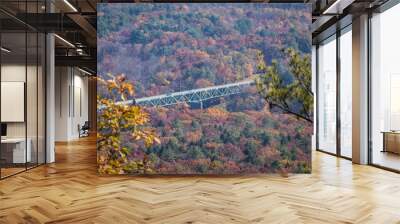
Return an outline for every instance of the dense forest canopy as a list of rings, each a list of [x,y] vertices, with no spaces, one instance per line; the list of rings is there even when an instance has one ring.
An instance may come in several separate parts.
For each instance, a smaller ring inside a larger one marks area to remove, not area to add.
[[[98,50],[99,73],[104,74],[108,72],[115,74],[124,73],[136,83],[137,97],[153,95],[233,82],[244,79],[257,72],[257,54],[261,52],[268,63],[274,59],[284,62],[284,58],[280,51],[284,48],[290,46],[305,54],[310,54],[311,45],[309,32],[311,21],[309,7],[302,4],[235,4],[139,4],[132,7],[127,4],[100,4],[98,26],[99,33]],[[291,81],[285,63],[281,63],[280,70]]]
[[[311,8],[305,4],[223,3],[207,4],[98,4],[98,72],[100,77],[105,77],[107,73],[116,74],[125,74],[128,81],[134,84],[136,98],[151,96],[226,84],[252,79],[259,74],[258,67],[261,54],[267,64],[277,60],[277,69],[284,82],[291,83],[293,79],[287,59],[281,51],[290,47],[304,55],[309,55],[311,50]],[[144,107],[150,116],[151,127],[155,128],[161,143],[148,147],[128,141],[128,133],[121,133],[121,142],[129,149],[128,160],[136,162],[146,162],[154,172],[164,174],[227,174],[286,171],[302,173],[311,171],[311,157],[310,153],[312,125],[289,115],[270,110],[267,104],[254,85],[242,89],[242,93],[205,100],[201,106],[192,103],[188,103],[162,107]],[[99,89],[99,95],[107,94]]]

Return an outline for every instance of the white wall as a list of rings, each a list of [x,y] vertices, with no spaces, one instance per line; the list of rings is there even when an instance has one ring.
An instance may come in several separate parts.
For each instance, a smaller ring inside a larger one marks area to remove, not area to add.
[[[85,121],[88,121],[88,78],[80,75],[83,73],[79,73],[79,75],[74,75],[74,100],[74,108],[72,108],[73,115],[73,119],[71,120],[72,132],[72,136],[76,137],[80,137],[79,136],[77,125],[83,125]]]
[[[55,87],[56,85],[55,98],[55,141],[70,141],[79,138],[78,125],[83,125],[85,121],[88,121],[88,78],[81,72],[75,68],[69,67],[56,67],[56,80]]]
[[[67,67],[56,67],[55,70],[55,141],[67,141],[68,139],[69,127],[68,123],[69,111],[69,105],[68,103],[69,99],[68,90],[70,82],[70,77],[67,75],[69,71]]]

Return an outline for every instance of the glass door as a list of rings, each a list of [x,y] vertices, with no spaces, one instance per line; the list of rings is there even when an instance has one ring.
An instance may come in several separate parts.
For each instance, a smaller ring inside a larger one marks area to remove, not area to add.
[[[336,114],[336,97],[337,93],[336,86],[336,79],[337,75],[336,70],[336,37],[335,35],[319,45],[318,52],[318,106],[317,110],[318,114],[318,150],[324,151],[329,153],[336,154],[337,145],[336,136],[337,131]]]

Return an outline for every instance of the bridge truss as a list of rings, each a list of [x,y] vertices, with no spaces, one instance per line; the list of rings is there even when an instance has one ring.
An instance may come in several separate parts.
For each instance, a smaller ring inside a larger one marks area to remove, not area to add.
[[[246,80],[235,83],[221,85],[204,88],[190,90],[186,91],[176,92],[169,94],[164,94],[155,96],[139,98],[135,100],[136,105],[152,107],[159,106],[166,106],[178,104],[183,103],[200,103],[201,109],[203,106],[203,102],[210,99],[222,97],[241,93],[245,87],[254,84],[254,80]],[[131,104],[134,102],[131,100],[128,101],[120,102],[122,104]]]

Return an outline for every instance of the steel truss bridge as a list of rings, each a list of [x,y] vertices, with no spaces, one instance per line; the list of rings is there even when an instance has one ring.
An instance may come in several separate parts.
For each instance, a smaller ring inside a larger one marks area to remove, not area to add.
[[[210,99],[222,97],[241,93],[245,87],[249,86],[255,83],[253,79],[234,83],[202,88],[172,93],[140,98],[136,99],[135,102],[136,105],[153,107],[158,106],[166,106],[178,104],[183,103],[199,103],[201,108],[203,108],[203,102]],[[123,101],[117,103],[124,104],[129,105],[134,104],[132,100],[127,101]]]

